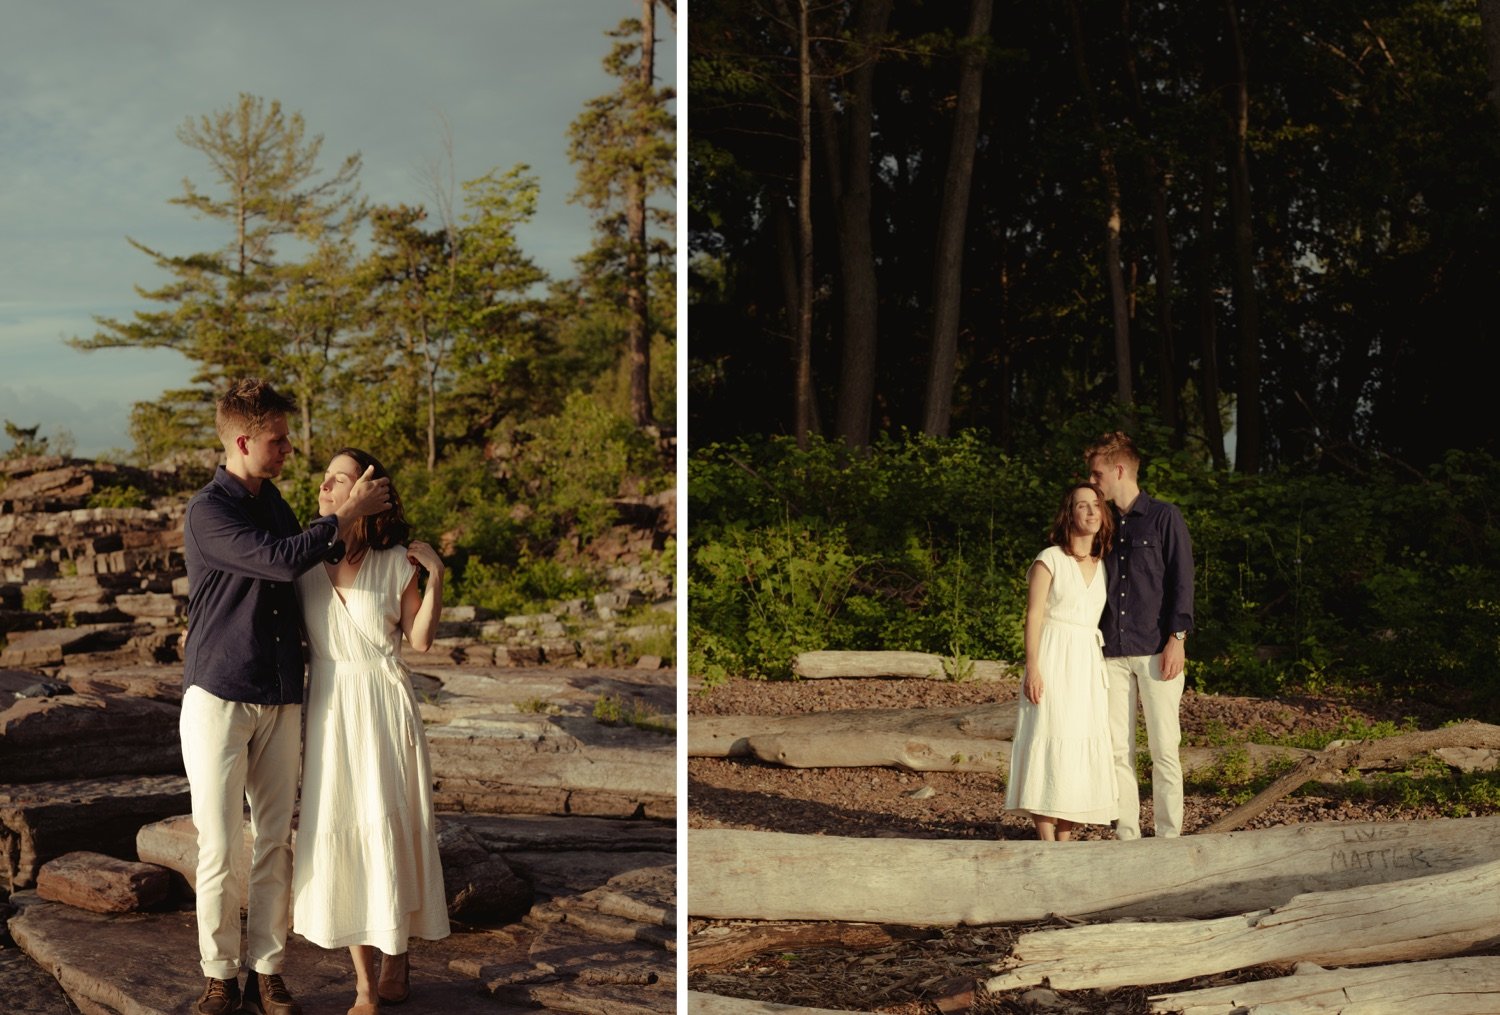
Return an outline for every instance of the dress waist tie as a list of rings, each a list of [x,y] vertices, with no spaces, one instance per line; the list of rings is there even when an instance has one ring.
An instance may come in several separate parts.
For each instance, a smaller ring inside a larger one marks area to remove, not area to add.
[[[1080,623],[1057,619],[1049,616],[1044,620],[1044,627],[1048,625],[1054,625],[1076,631],[1091,633],[1100,651],[1095,668],[1103,687],[1108,688],[1108,677],[1103,662],[1102,650],[1104,646],[1104,637],[1102,631],[1097,625],[1093,626]]]

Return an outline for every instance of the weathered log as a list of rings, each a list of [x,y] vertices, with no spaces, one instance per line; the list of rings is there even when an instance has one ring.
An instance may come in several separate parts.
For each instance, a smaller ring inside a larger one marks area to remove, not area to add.
[[[766,952],[798,951],[815,948],[837,948],[849,951],[869,950],[887,947],[900,939],[914,936],[918,933],[906,928],[894,928],[873,924],[820,922],[816,923],[761,923],[732,927],[715,926],[690,938],[688,944],[688,969],[712,967],[740,961],[751,956]]]
[[[1112,923],[1026,933],[1017,938],[1009,957],[991,968],[1003,971],[985,984],[992,993],[1048,982],[1053,989],[1106,988],[1168,982],[1272,962],[1309,961],[1325,965],[1393,962],[1454,956],[1475,948],[1500,945],[1495,899],[1500,896],[1500,859],[1457,870],[1397,882],[1297,895],[1284,905],[1217,919],[1148,923]]]
[[[1012,678],[1012,665],[1004,662],[988,660],[963,661],[930,653],[897,651],[841,651],[824,650],[800,653],[795,658],[792,669],[794,674],[804,679],[886,677],[946,680],[998,681]]]
[[[861,1015],[856,1011],[834,1010],[777,1003],[757,1000],[736,998],[696,991],[687,991],[689,1015]]]
[[[689,914],[720,919],[833,920],[926,926],[999,923],[1065,915],[1204,917],[1278,905],[1300,893],[1390,882],[1500,859],[1500,816],[1413,822],[1323,823],[1174,838],[1052,844],[1033,841],[908,840],[812,836],[770,832],[707,829],[688,831]],[[856,882],[827,876],[838,869],[862,872]]]
[[[995,771],[1007,768],[1018,704],[1014,701],[933,709],[851,709],[785,716],[696,716],[688,722],[688,755],[718,757],[744,755],[791,767],[895,767],[917,771]]]
[[[1422,754],[1441,749],[1460,747],[1484,749],[1500,749],[1500,726],[1466,720],[1453,726],[1349,744],[1336,742],[1317,754],[1306,757],[1293,768],[1251,799],[1210,824],[1203,830],[1209,833],[1231,831],[1251,821],[1284,797],[1310,781],[1352,768],[1367,770],[1394,767]]]
[[[1227,1015],[1264,1006],[1279,1011],[1293,1010],[1310,1015],[1321,1013],[1361,1013],[1427,1011],[1451,1015],[1491,1015],[1500,1010],[1500,956],[1469,957],[1328,970],[1311,963],[1300,964],[1294,975],[1270,979],[1155,996],[1150,999],[1154,1012],[1188,1015]]]
[[[926,772],[1007,772],[1018,702],[1012,701],[945,708],[886,709],[850,709],[784,716],[730,715],[692,717],[687,726],[689,757],[753,757],[763,762],[791,767],[887,767]],[[1299,748],[1254,744],[1218,747],[1186,747],[1180,752],[1183,769],[1188,773],[1218,765],[1229,751],[1243,751],[1252,770],[1277,761],[1296,761],[1312,752]]]

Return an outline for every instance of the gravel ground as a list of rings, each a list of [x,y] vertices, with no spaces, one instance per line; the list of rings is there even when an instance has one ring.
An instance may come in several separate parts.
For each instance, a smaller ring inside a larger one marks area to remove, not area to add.
[[[995,774],[912,773],[883,768],[789,769],[745,759],[692,758],[687,766],[690,828],[734,828],[867,837],[1033,839],[1030,820],[1002,813],[1003,784]],[[933,929],[872,954],[834,949],[807,950],[787,955],[763,955],[735,965],[691,972],[690,989],[815,1007],[935,1015],[935,999],[952,990],[951,983],[985,977],[987,965],[1005,956],[1015,935],[1039,925]],[[756,714],[781,715],[855,708],[943,707],[1003,701],[1017,696],[1017,684],[957,684],[925,680],[843,679],[770,683],[738,680],[689,696],[689,724],[694,715]],[[1258,728],[1273,736],[1337,729],[1347,716],[1369,723],[1413,717],[1422,728],[1438,725],[1445,717],[1411,702],[1356,704],[1329,698],[1299,697],[1271,700],[1198,694],[1187,691],[1181,709],[1185,743],[1207,743],[1226,734],[1239,740]],[[970,1010],[981,1015],[1034,1011],[1147,1013],[1147,997],[1165,990],[1156,986],[1112,991],[978,993]],[[1306,792],[1281,801],[1250,824],[1252,828],[1330,820],[1359,821],[1404,820],[1444,816],[1434,807],[1408,808]],[[1211,792],[1187,795],[1185,833],[1197,831],[1234,806],[1232,801]],[[1174,990],[1285,974],[1285,968],[1261,967],[1169,986]],[[1107,827],[1087,826],[1078,838],[1103,839],[1113,835]],[[689,938],[722,923],[693,919]],[[1151,833],[1150,799],[1143,805],[1142,826]]]

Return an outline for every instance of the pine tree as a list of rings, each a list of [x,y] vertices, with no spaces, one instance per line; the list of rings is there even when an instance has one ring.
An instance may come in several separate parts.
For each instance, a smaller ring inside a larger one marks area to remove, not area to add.
[[[213,172],[211,191],[184,179],[183,194],[168,201],[228,228],[224,243],[215,250],[179,255],[165,253],[127,236],[127,240],[173,278],[162,287],[136,291],[164,309],[137,311],[131,319],[95,318],[100,330],[88,338],[72,338],[68,344],[83,350],[128,347],[176,349],[195,364],[192,383],[214,387],[227,377],[262,375],[295,395],[303,405],[302,451],[310,451],[313,407],[325,382],[316,368],[329,363],[339,327],[331,321],[341,312],[330,301],[342,303],[348,245],[366,210],[355,184],[361,157],[350,155],[332,175],[320,175],[317,165],[323,138],[308,136],[301,114],[283,112],[280,103],[241,93],[234,107],[184,121],[177,138],[206,158]]]
[[[590,100],[570,128],[569,156],[578,166],[578,186],[572,197],[595,213],[598,234],[594,248],[581,259],[581,267],[599,289],[625,306],[627,316],[626,351],[630,377],[630,415],[638,427],[653,422],[650,392],[650,351],[652,331],[649,264],[652,257],[671,259],[675,254],[670,240],[651,238],[650,225],[669,233],[674,224],[671,210],[650,205],[654,195],[673,191],[675,159],[675,120],[667,105],[675,97],[672,88],[657,88],[654,79],[654,0],[642,0],[642,20],[626,19],[610,36],[617,40],[603,66],[621,84],[615,92]]]

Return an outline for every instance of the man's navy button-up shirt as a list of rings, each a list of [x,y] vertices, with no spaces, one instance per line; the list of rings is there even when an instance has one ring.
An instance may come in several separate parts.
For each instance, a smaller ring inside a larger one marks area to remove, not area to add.
[[[1108,566],[1107,602],[1100,623],[1106,657],[1153,655],[1161,652],[1170,633],[1193,629],[1193,570],[1191,542],[1182,515],[1174,505],[1153,499],[1141,491],[1125,514],[1112,505],[1116,525],[1113,546],[1104,563]]]
[[[337,521],[332,515],[319,518],[304,531],[272,482],[264,481],[254,496],[221,465],[212,481],[193,497],[186,510],[184,552],[189,583],[189,627],[186,635],[184,689],[196,685],[224,700],[257,704],[301,704],[303,694],[302,624],[293,580],[323,558],[337,539]]]

